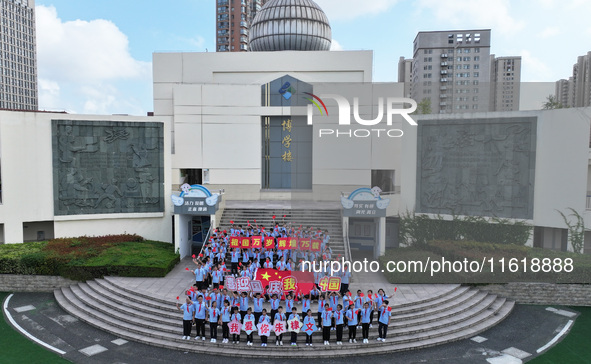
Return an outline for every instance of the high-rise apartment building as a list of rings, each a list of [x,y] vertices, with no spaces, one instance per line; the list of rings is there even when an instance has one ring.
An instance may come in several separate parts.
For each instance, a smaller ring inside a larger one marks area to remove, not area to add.
[[[562,79],[556,82],[556,95],[557,101],[561,103],[563,107],[584,107],[591,106],[591,51],[584,55],[578,57],[577,62],[573,66],[573,75],[567,79]]]
[[[221,52],[231,52],[248,51],[249,43],[249,33],[250,25],[256,14],[268,0],[217,0],[216,19],[216,51]]]
[[[492,54],[490,58],[491,68],[490,80],[491,84],[489,111],[512,111],[519,110],[521,73],[521,57],[496,57]]]
[[[412,65],[413,59],[405,59],[404,57],[400,57],[398,67],[398,82],[404,83],[404,97],[411,97],[412,77]]]
[[[401,58],[399,62],[399,82],[410,82],[410,97],[417,101],[430,100],[432,113],[455,113],[485,111],[510,111],[519,109],[520,57],[511,57],[491,58],[491,29],[477,29],[475,30],[462,30],[419,32],[413,42],[413,60]],[[406,73],[410,67],[410,78]],[[506,68],[512,70],[503,73]],[[412,62],[408,68],[408,61]]]
[[[34,11],[35,4],[34,0],[0,0],[0,109],[29,110],[38,110],[36,47],[35,16]]]

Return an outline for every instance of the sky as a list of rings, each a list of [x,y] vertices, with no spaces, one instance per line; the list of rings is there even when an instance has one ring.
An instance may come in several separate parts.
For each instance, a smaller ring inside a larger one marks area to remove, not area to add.
[[[150,0],[36,0],[37,42],[40,109],[89,114],[120,114],[143,115],[153,110],[152,91],[152,53],[157,52],[183,51],[194,52],[215,51],[215,0],[178,0],[172,1]],[[572,67],[578,56],[591,52],[591,24],[588,17],[591,12],[591,0],[370,0],[315,0],[326,12],[331,24],[334,50],[374,50],[374,82],[396,82],[399,56],[412,57],[412,43],[418,31],[474,29],[492,29],[491,53],[501,56],[522,56],[522,82],[552,82],[572,75]]]

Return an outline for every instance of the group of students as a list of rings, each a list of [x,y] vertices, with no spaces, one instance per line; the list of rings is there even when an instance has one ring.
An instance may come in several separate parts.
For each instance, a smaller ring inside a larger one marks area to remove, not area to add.
[[[336,331],[336,345],[342,345],[344,328],[348,330],[349,343],[357,343],[357,329],[361,327],[363,343],[369,343],[369,333],[376,311],[378,316],[378,341],[385,342],[391,315],[388,298],[382,288],[374,295],[370,289],[366,296],[359,290],[354,298],[348,290],[343,297],[339,292],[323,293],[318,296],[317,318],[313,316],[311,295],[307,294],[296,300],[293,292],[287,293],[284,300],[286,311],[281,303],[282,299],[277,294],[267,295],[232,292],[231,295],[226,289],[220,290],[216,287],[210,291],[203,289],[195,291],[189,290],[184,304],[177,303],[177,308],[183,312],[183,339],[187,340],[191,338],[192,325],[196,326],[197,335],[194,340],[206,341],[205,327],[208,321],[210,328],[210,342],[217,343],[218,327],[222,326],[222,343],[229,343],[230,335],[229,323],[233,321],[252,321],[255,325],[265,323],[272,325],[277,321],[288,322],[295,319],[301,322],[302,318],[298,313],[296,305],[300,305],[303,316],[303,328],[313,327],[314,331],[306,332],[306,346],[312,346],[313,332],[321,329],[324,345],[330,345],[331,331]],[[275,335],[275,345],[283,346],[283,334]],[[291,346],[297,346],[297,332],[291,331]],[[246,346],[253,346],[253,331],[246,338]],[[261,347],[267,347],[268,336],[260,335]],[[240,344],[240,334],[232,334],[232,344]],[[270,313],[264,308],[264,304],[270,305]]]

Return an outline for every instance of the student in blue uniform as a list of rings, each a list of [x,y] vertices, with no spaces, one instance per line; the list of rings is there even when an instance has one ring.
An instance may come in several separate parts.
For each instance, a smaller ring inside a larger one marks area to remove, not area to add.
[[[314,318],[312,314],[312,310],[308,309],[306,312],[307,315],[304,319],[303,323],[304,331],[308,324],[312,324],[314,328],[316,325],[316,323]],[[313,332],[311,333],[306,333],[306,346],[313,346],[312,342],[312,338]]]
[[[254,325],[256,326],[255,316],[252,313],[252,308],[248,307],[246,313],[245,317],[243,319],[243,323],[244,321],[245,320],[253,320]],[[249,333],[251,334],[247,334],[247,346],[252,346],[253,342],[253,332]]]
[[[277,294],[273,294],[271,297],[270,303],[271,305],[271,316],[272,324],[274,324],[276,314],[277,314],[280,303],[280,299],[279,299]]]
[[[237,320],[235,321],[241,322],[241,316],[239,312],[237,307],[234,307],[233,309],[233,313],[231,316],[231,321]],[[233,342],[233,344],[239,344],[240,340],[240,333],[238,334],[232,334]]]
[[[330,333],[332,325],[332,311],[330,307],[329,303],[325,303],[323,312],[322,313],[322,321],[323,335],[324,345],[329,345],[330,337]]]
[[[338,304],[336,308],[336,310],[333,314],[333,319],[335,320],[336,328],[336,344],[338,345],[342,345],[342,340],[344,323],[344,319],[346,311],[344,310],[342,305]]]
[[[242,292],[240,296],[240,307],[240,313],[243,321],[249,307],[249,300],[248,295],[246,292]]]
[[[384,299],[383,304],[380,308],[380,314],[378,331],[379,335],[378,341],[380,341],[385,342],[386,340],[387,332],[390,321],[391,313],[392,312],[388,310],[388,307],[389,301]]]
[[[369,307],[369,302],[365,302],[362,309],[361,310],[361,317],[362,331],[363,343],[368,343],[369,329],[371,320],[370,318],[373,311],[373,309]]]
[[[178,301],[176,304],[177,309],[183,312],[183,335],[182,339],[186,340],[190,339],[191,332],[192,328],[192,324],[194,320],[194,312],[195,314],[193,303],[187,296],[186,301],[183,305],[179,306]]]
[[[326,300],[325,299],[325,295],[323,294],[322,293],[318,299],[318,321],[321,325],[322,321],[322,314],[324,311],[324,306],[328,304]]]
[[[217,331],[220,318],[220,311],[217,307],[217,301],[212,301],[211,306],[208,310],[209,316],[210,330],[210,334],[211,338],[210,342],[215,343],[217,342]]]
[[[271,320],[269,316],[267,315],[267,311],[266,309],[262,309],[262,312],[260,317],[258,321],[259,324],[265,322],[269,324],[271,324]],[[263,347],[267,347],[267,342],[268,336],[261,335],[259,334],[262,343],[261,346]]]
[[[348,319],[349,339],[349,343],[356,343],[356,333],[358,322],[358,315],[354,304],[351,304],[348,309],[346,315],[347,321]]]
[[[225,299],[224,302],[224,306],[221,310],[221,314],[222,328],[223,339],[222,343],[228,343],[229,339],[229,329],[228,324],[231,320],[231,309],[229,300]]]
[[[297,313],[297,308],[295,307],[292,308],[292,312],[290,315],[288,319],[290,321],[294,319],[300,320],[300,316]],[[292,331],[291,334],[291,346],[297,346],[297,336],[298,334],[296,332]]]
[[[275,315],[274,322],[277,321],[285,321],[286,319],[286,317],[284,313],[283,312],[283,308],[282,306],[278,306],[277,312]],[[283,339],[283,334],[279,334],[281,335],[276,336],[276,346],[283,346],[282,337]]]
[[[197,334],[195,340],[200,340],[205,341],[205,328],[206,312],[207,308],[205,303],[203,301],[203,296],[197,296],[197,302],[194,303],[195,315],[196,328]]]
[[[260,293],[256,293],[254,296],[253,301],[253,308],[255,319],[255,323],[257,323],[258,325],[263,309],[263,304],[265,300],[266,299],[262,298]]]

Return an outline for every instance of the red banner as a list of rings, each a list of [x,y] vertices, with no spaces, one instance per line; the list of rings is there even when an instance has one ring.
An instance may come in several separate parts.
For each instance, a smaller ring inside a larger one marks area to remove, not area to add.
[[[262,237],[260,236],[253,236],[251,239],[251,248],[256,249],[261,249],[262,247]]]
[[[239,248],[240,246],[240,239],[241,238],[232,236],[230,239],[230,248]]]
[[[248,237],[241,237],[240,240],[240,246],[242,249],[246,249],[250,248],[250,238]]]
[[[311,243],[311,251],[317,252],[321,251],[321,240],[312,240]]]
[[[265,237],[264,242],[264,248],[267,249],[273,249],[274,247],[274,238],[272,237]]]
[[[278,247],[276,247],[280,250],[285,250],[289,249],[289,238],[283,237],[284,238],[279,238],[277,239],[278,243]]]
[[[309,239],[300,239],[299,242],[299,249],[303,251],[309,251],[311,248],[311,240]]]
[[[314,274],[311,272],[291,271],[281,271],[274,269],[263,269],[259,268],[257,270],[255,279],[262,282],[263,287],[268,287],[270,282],[277,281],[283,289],[287,288],[291,291],[292,290],[301,292],[303,294],[308,294],[314,285]]]
[[[298,247],[298,239],[294,237],[290,237],[292,238],[289,238],[289,249],[297,249]]]

